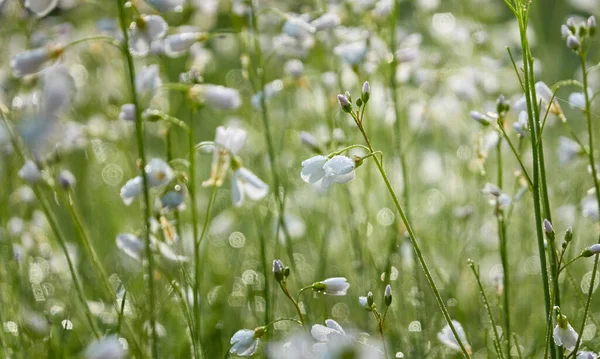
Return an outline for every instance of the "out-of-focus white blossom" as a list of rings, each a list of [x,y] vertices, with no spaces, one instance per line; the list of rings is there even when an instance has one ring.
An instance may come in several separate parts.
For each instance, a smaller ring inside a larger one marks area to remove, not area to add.
[[[25,0],[24,6],[31,11],[38,17],[43,17],[50,13],[58,4],[58,0]]]
[[[460,346],[449,325],[447,323],[442,330],[437,334],[438,339],[445,345],[449,348],[457,351],[461,351]],[[464,346],[466,350],[470,353],[471,349],[470,345],[467,340],[466,335],[461,324],[457,320],[452,320],[452,323],[457,333],[460,340]]]
[[[42,47],[35,49],[22,52],[15,55],[11,60],[10,64],[14,77],[21,77],[39,72],[45,64],[51,60],[59,57],[63,51],[62,47],[55,46],[53,47]]]
[[[216,129],[215,144],[215,148],[213,152],[213,158],[211,166],[211,171],[210,178],[201,184],[205,187],[216,185],[221,187],[227,171],[230,165],[231,157],[237,155],[243,146],[247,136],[247,134],[245,130],[237,128],[220,126]]]
[[[86,349],[84,353],[84,359],[123,359],[127,357],[127,351],[124,347],[122,343],[117,336],[113,335],[109,335],[99,339],[91,343]]]
[[[190,90],[190,96],[198,102],[214,108],[227,110],[236,109],[241,106],[242,102],[239,92],[235,89],[219,85],[205,84],[194,85]]]
[[[38,182],[42,177],[41,171],[35,163],[31,160],[27,160],[21,169],[19,170],[18,175],[29,184],[34,184]]]
[[[256,201],[265,197],[268,193],[269,186],[261,180],[253,173],[247,169],[242,167],[234,172],[232,178],[232,196],[233,204],[237,207],[241,206],[246,196],[252,200]]]
[[[256,337],[255,330],[243,329],[238,331],[234,334],[230,340],[231,348],[230,353],[240,356],[248,357],[253,355],[256,351],[260,339]]]
[[[168,28],[166,21],[160,15],[143,15],[135,21],[131,23],[129,31],[129,49],[132,54],[136,56],[145,56],[150,52],[152,44],[154,41],[162,39],[165,35]]]
[[[183,55],[190,49],[192,45],[198,42],[202,41],[206,39],[206,34],[199,32],[185,32],[166,36],[164,40],[164,51],[167,56],[171,57],[175,57]]]

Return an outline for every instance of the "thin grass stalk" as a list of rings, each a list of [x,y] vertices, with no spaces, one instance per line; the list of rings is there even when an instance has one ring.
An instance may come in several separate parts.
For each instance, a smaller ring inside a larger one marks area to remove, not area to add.
[[[146,275],[146,285],[148,293],[149,308],[150,338],[151,354],[152,358],[158,358],[158,336],[156,328],[156,303],[154,283],[154,259],[152,254],[150,234],[150,227],[151,209],[148,180],[145,170],[146,162],[144,138],[144,126],[141,114],[141,110],[135,85],[135,71],[133,58],[128,48],[129,44],[129,37],[127,26],[125,11],[125,0],[118,0],[117,4],[119,15],[119,20],[121,29],[123,36],[123,46],[122,51],[125,58],[127,74],[131,100],[135,108],[135,118],[136,140],[140,162],[140,171],[142,179],[143,197],[143,202],[144,250],[146,259],[145,263]]]
[[[536,117],[535,105],[533,103],[535,99],[535,88],[531,88],[534,83],[534,77],[533,70],[530,66],[529,58],[531,55],[527,38],[527,9],[524,9],[519,2],[516,7],[518,10],[516,14],[519,24],[519,28],[523,58],[523,65],[524,79],[523,84],[527,104],[528,120],[528,124],[530,129],[533,161],[533,173],[532,186],[535,223],[540,261],[544,295],[545,313],[548,327],[552,326],[551,308],[550,305],[551,301],[550,297],[549,280],[547,269],[542,218],[541,213],[540,186],[540,174],[539,159],[537,141],[537,135],[538,121]],[[552,358],[556,359],[556,351],[554,345],[550,343],[550,353]]]
[[[460,338],[455,328],[446,306],[437,287],[418,244],[416,236],[408,219],[400,203],[397,195],[378,157],[374,155],[373,158],[382,178],[406,228],[414,251],[417,256],[418,260],[427,279],[429,285],[432,290],[443,315],[457,342],[463,355],[468,359],[472,357]],[[375,153],[371,142],[362,125],[362,119],[359,119],[356,114],[351,113],[371,153]]]
[[[507,241],[505,217],[503,211],[499,208],[496,209],[497,224],[497,228],[500,246],[500,252],[503,271],[503,304],[504,306],[503,311],[505,328],[506,348],[507,355],[510,355],[511,342],[510,339],[511,332],[510,317],[510,284]],[[501,188],[503,188],[503,172],[502,149],[502,137],[499,137],[497,145],[497,185]]]
[[[295,263],[293,246],[290,235],[284,220],[285,208],[285,203],[280,193],[281,181],[277,169],[277,162],[270,126],[269,116],[264,92],[266,83],[265,75],[265,71],[257,24],[256,7],[255,2],[250,2],[251,6],[250,16],[250,20],[253,32],[253,37],[254,53],[256,60],[256,74],[258,75],[259,87],[263,93],[260,97],[261,116],[263,124],[265,138],[268,149],[268,154],[273,181],[273,190],[278,206],[279,212],[277,216],[279,225],[284,233],[287,253],[290,261],[290,266],[295,275],[299,280],[300,276]]]

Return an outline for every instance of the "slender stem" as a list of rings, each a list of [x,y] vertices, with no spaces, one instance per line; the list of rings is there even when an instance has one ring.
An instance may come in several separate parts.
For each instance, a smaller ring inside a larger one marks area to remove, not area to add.
[[[442,311],[444,317],[456,339],[463,354],[466,358],[470,358],[470,350],[467,349],[460,338],[455,328],[446,306],[441,296],[418,244],[416,238],[416,236],[404,211],[400,203],[397,195],[384,169],[382,164],[378,158],[375,155],[373,158],[396,207],[405,226],[414,251],[417,256],[418,260],[427,279],[429,285],[433,292],[439,306]],[[365,131],[362,125],[362,121],[353,113],[351,113],[371,152],[375,152]]]
[[[529,58],[531,55],[527,38],[527,11],[520,6],[517,17],[519,24],[519,28],[523,58],[523,63],[524,79],[523,84],[527,105],[529,127],[531,136],[532,154],[534,166],[532,186],[535,221],[535,226],[537,234],[538,247],[544,294],[545,314],[548,326],[552,327],[552,318],[551,316],[549,280],[546,263],[546,257],[542,224],[540,193],[540,175],[538,146],[536,146],[537,140],[538,117],[533,102],[536,98],[535,93],[533,69],[530,66]],[[556,358],[555,346],[550,342],[550,350],[552,358]]]
[[[122,49],[126,62],[126,71],[128,76],[128,80],[131,100],[135,108],[135,117],[136,139],[140,161],[140,170],[142,179],[143,199],[143,215],[144,249],[146,260],[145,264],[147,288],[149,303],[149,320],[151,331],[151,354],[153,358],[158,358],[158,336],[156,328],[156,302],[154,284],[154,261],[151,248],[150,229],[151,208],[150,201],[148,180],[145,170],[146,163],[144,139],[144,128],[135,83],[135,73],[134,62],[131,54],[128,49],[129,37],[126,20],[125,9],[125,0],[119,0],[117,3],[119,14],[120,25],[124,40]]]
[[[521,170],[526,179],[530,189],[532,188],[532,181],[525,166],[524,165],[521,159],[521,157],[508,136],[505,130],[502,126],[499,126],[500,129],[510,148],[518,162],[521,168]]]
[[[306,324],[304,318],[304,317],[298,303],[289,292],[286,285],[280,282],[280,286],[286,296],[287,297],[291,300],[299,316],[300,321],[302,325],[302,326],[306,328]],[[305,289],[308,287],[304,287],[306,288],[302,288],[299,294]]]
[[[260,88],[263,93],[260,97],[260,105],[265,137],[268,149],[268,154],[273,180],[274,188],[274,192],[279,208],[278,221],[284,234],[287,253],[290,261],[290,265],[296,278],[300,278],[300,276],[295,263],[293,246],[287,226],[284,220],[285,207],[285,203],[280,193],[280,189],[281,183],[277,169],[275,150],[270,129],[269,116],[266,101],[266,97],[264,94],[266,84],[264,63],[258,33],[256,8],[255,2],[251,2],[251,8],[250,17],[252,28],[254,32],[253,36],[254,48],[256,59],[256,72],[258,75]]]
[[[76,45],[87,42],[98,41],[106,41],[110,44],[117,47],[120,47],[118,41],[114,38],[109,36],[99,35],[97,36],[93,36],[80,39],[74,41],[69,43],[64,46],[63,50],[65,50]]]
[[[198,238],[194,237],[194,257],[195,269],[194,292],[194,320],[196,323],[196,329],[197,355],[201,356],[201,319],[200,292],[200,287],[202,276],[203,261],[201,261],[200,247],[205,236],[208,230],[211,217],[212,210],[214,206],[218,186],[215,183],[212,188],[208,204],[205,215],[202,231]],[[196,205],[194,201],[192,205]]]
[[[383,316],[379,315],[378,325],[378,329],[381,339],[384,350],[384,355],[386,359],[388,359],[389,355],[385,338],[384,331],[384,326],[385,318],[387,314],[389,307],[386,306],[385,312],[384,312]],[[375,309],[374,312],[376,312]]]
[[[196,167],[195,156],[196,154],[193,123],[195,120],[196,109],[195,105],[191,105],[190,122],[188,134],[188,160],[190,165],[189,170],[189,176],[187,184],[190,200],[190,204],[192,227],[192,235],[194,246],[194,263],[195,273],[194,277],[193,306],[195,333],[193,340],[195,349],[194,354],[194,358],[199,358],[200,354],[201,330],[200,331],[201,321],[200,294],[201,268],[200,253],[198,234],[199,236],[198,219],[198,211],[196,199]]]
[[[499,206],[496,210],[497,224],[497,228],[500,246],[500,252],[503,271],[503,276],[504,296],[503,294],[504,306],[503,310],[505,329],[506,347],[507,355],[510,355],[511,343],[510,337],[511,333],[510,318],[510,276],[509,271],[506,229],[504,214]],[[501,189],[503,186],[503,177],[502,173],[503,169],[502,162],[502,138],[499,138],[497,145],[497,179],[498,185]],[[504,124],[500,123],[500,127],[502,128]]]
[[[473,262],[469,260],[469,265],[477,281],[478,286],[482,297],[484,302],[484,306],[487,312],[492,328],[494,335],[495,340],[499,347],[500,337],[498,333],[496,322],[490,307],[488,299],[480,279],[480,275],[478,271],[477,271]],[[504,358],[502,351],[498,350],[501,359],[505,359]],[[506,354],[510,356],[510,351]]]
[[[585,307],[581,325],[578,338],[573,353],[577,353],[580,346],[582,340],[582,336],[585,328],[587,319],[589,312],[591,300],[594,290],[594,286],[597,274],[598,264],[599,260],[599,256],[597,253],[595,256],[593,269],[588,291],[588,295]]]

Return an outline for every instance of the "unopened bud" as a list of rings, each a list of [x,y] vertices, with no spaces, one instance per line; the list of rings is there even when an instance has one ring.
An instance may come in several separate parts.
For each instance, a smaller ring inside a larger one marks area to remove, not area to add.
[[[281,260],[277,259],[273,261],[273,272],[276,279],[279,283],[285,279],[284,272],[284,266]]]
[[[471,111],[470,114],[471,118],[483,125],[486,126],[490,125],[491,122],[489,118],[485,115],[479,112],[475,111]]]
[[[573,230],[571,226],[569,226],[566,231],[565,233],[564,240],[567,244],[568,243],[573,239]]]
[[[497,104],[497,113],[499,114],[503,114],[509,111],[510,107],[510,105],[509,103],[502,94],[498,97]]]
[[[362,88],[362,92],[361,96],[362,100],[365,104],[367,103],[370,97],[370,94],[371,90],[370,85],[368,81],[365,81]]]
[[[567,47],[574,51],[577,51],[580,47],[580,43],[578,39],[573,35],[569,35],[567,38],[567,42],[566,40]]]
[[[340,105],[343,111],[349,113],[352,111],[352,105],[348,97],[344,95],[340,94],[338,94],[337,98]]]
[[[595,35],[597,26],[595,18],[595,16],[591,15],[587,20],[587,24],[588,30],[590,37],[592,37]]]
[[[355,169],[362,165],[364,160],[361,156],[355,155],[353,159],[354,161],[354,167]]]
[[[59,182],[61,187],[66,190],[71,188],[75,185],[76,181],[75,177],[71,172],[67,170],[62,170],[64,171],[61,171],[58,178],[58,182]]]
[[[388,284],[385,289],[384,296],[384,301],[386,305],[386,306],[390,306],[392,302],[392,293],[391,286]]]
[[[368,292],[367,297],[367,305],[371,308],[373,307],[374,303],[374,297],[372,292]]]
[[[600,244],[595,244],[583,250],[581,254],[582,257],[590,257],[596,254],[600,254]]]

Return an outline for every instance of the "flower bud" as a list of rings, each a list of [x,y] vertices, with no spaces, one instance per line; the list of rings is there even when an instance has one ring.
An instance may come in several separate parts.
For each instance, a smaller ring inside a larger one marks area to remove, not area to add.
[[[574,18],[573,17],[569,17],[566,22],[566,25],[571,32],[574,33],[576,32],[576,22]]]
[[[63,189],[67,190],[71,188],[75,185],[76,181],[75,177],[71,172],[67,170],[64,170],[60,172],[58,179],[58,181],[60,185]]]
[[[361,156],[355,155],[353,159],[354,161],[354,167],[355,169],[362,165],[364,160]]]
[[[565,233],[564,240],[567,244],[568,243],[572,240],[573,236],[573,230],[571,226],[569,226],[566,231]]]
[[[590,37],[592,37],[595,35],[597,26],[595,18],[595,16],[591,15],[587,20],[587,24],[588,30]]]
[[[340,105],[343,111],[349,113],[352,111],[352,105],[348,97],[345,96],[341,94],[338,94],[337,98]]]
[[[273,261],[273,270],[272,268],[275,277],[278,282],[282,282],[285,278],[284,271],[284,266],[281,260],[277,259]]]
[[[479,112],[475,111],[471,111],[470,114],[471,118],[483,125],[486,126],[490,125],[491,121],[490,118],[483,114]]]
[[[366,104],[368,101],[370,97],[370,91],[371,93],[370,85],[368,81],[365,81],[362,88],[362,92],[361,97],[362,101]]]
[[[498,97],[497,104],[497,113],[499,114],[503,114],[509,111],[510,107],[510,105],[509,103],[502,94]]]
[[[131,122],[135,121],[136,113],[136,109],[134,104],[130,103],[121,106],[120,112],[119,115],[119,119],[125,121],[131,121]]]
[[[385,289],[384,296],[384,301],[386,305],[386,306],[390,306],[392,302],[392,293],[391,286],[388,284]]]
[[[372,292],[368,292],[367,297],[367,305],[371,308],[373,308],[374,302],[374,296]]]
[[[554,231],[553,227],[551,223],[548,219],[544,219],[543,224],[544,230],[547,235],[554,233]]]
[[[583,250],[581,254],[582,257],[590,257],[596,254],[600,254],[600,244],[597,243]]]
[[[580,47],[580,43],[578,39],[573,35],[569,35],[567,38],[567,42],[566,40],[567,47],[574,51],[577,51]]]
[[[344,95],[348,100],[351,104],[352,102],[352,97],[349,91],[345,91]]]
[[[562,26],[561,24],[561,34],[564,39],[566,39],[569,35],[573,35],[573,34],[567,25],[563,24]]]

